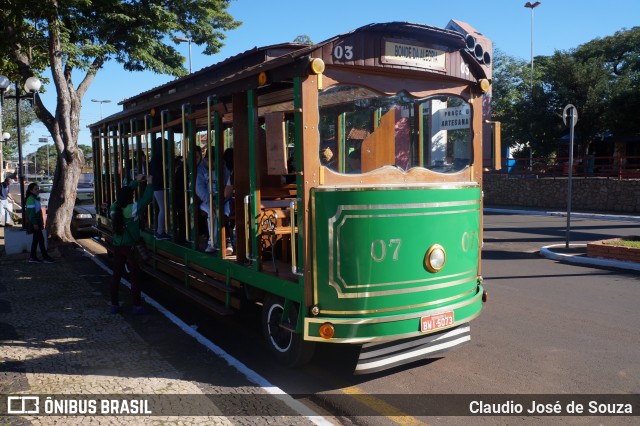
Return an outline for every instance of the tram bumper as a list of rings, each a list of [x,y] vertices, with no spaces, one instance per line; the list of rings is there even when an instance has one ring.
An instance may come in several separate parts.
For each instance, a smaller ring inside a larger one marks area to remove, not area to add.
[[[411,338],[387,342],[363,344],[354,374],[369,374],[427,358],[431,356],[452,350],[470,341],[470,325],[467,323],[460,326],[416,338]]]

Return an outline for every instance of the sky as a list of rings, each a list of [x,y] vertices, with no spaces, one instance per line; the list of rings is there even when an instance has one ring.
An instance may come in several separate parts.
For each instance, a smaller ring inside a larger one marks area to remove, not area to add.
[[[209,56],[202,54],[202,48],[192,43],[192,71],[196,71],[253,48],[292,41],[299,35],[307,35],[316,43],[371,23],[401,21],[445,27],[451,18],[466,22],[492,41],[494,47],[508,54],[528,61],[531,57],[532,23],[532,10],[524,7],[526,0],[408,0],[393,2],[386,0],[327,0],[319,2],[305,2],[298,0],[273,0],[266,2],[231,0],[229,11],[232,16],[243,23],[239,28],[226,33],[225,45],[217,55]],[[533,55],[551,55],[557,50],[568,50],[599,37],[606,37],[622,29],[640,25],[640,0],[540,0],[540,5],[533,10]],[[123,70],[121,64],[111,61],[97,73],[94,81],[84,97],[81,116],[80,144],[91,145],[88,125],[122,110],[120,101],[173,80],[173,77],[146,72],[130,73]],[[23,151],[30,154],[42,145],[36,141],[49,133],[42,124],[34,124],[28,128],[30,136],[23,146]],[[55,90],[50,82],[47,92],[41,96],[49,111],[55,111]],[[181,43],[176,47],[184,56],[187,70],[189,53],[188,43]],[[108,103],[91,102],[91,99],[112,101]],[[76,85],[82,80],[74,76]]]

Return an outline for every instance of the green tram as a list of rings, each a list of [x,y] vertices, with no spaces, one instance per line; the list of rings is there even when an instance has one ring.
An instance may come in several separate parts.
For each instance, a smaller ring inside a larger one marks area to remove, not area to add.
[[[378,371],[452,349],[470,340],[469,322],[480,314],[486,294],[482,284],[481,269],[483,159],[499,151],[497,131],[486,122],[491,75],[491,43],[468,24],[452,20],[445,29],[401,22],[368,25],[314,45],[287,43],[255,48],[194,73],[122,101],[123,110],[90,126],[95,160],[97,227],[108,248],[111,231],[108,209],[119,187],[138,173],[147,174],[151,156],[162,158],[163,176],[152,176],[164,182],[165,228],[171,239],[156,239],[158,203],[141,214],[147,229],[142,235],[152,256],[142,267],[152,283],[162,282],[222,315],[237,311],[243,303],[262,303],[262,329],[270,350],[282,362],[291,366],[308,361],[317,342],[362,346],[355,374]],[[203,201],[196,194],[199,149],[209,178],[218,184],[207,192],[216,211],[209,223],[199,207]],[[233,196],[224,198],[223,191],[231,168]],[[226,163],[228,149],[233,149],[233,161]],[[208,242],[218,251],[204,250]]]

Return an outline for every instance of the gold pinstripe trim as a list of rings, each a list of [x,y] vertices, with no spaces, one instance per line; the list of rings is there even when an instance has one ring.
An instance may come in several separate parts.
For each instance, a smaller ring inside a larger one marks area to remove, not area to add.
[[[453,301],[467,296],[474,291],[475,287],[474,285],[474,289],[448,298],[440,299],[413,305],[378,309],[364,310],[346,311],[324,310],[320,310],[319,314],[332,315],[356,315],[391,312],[408,309],[420,308]]]
[[[309,333],[309,326],[313,323],[320,323],[329,322],[335,325],[345,324],[358,325],[395,322],[415,319],[416,320],[424,316],[432,315],[465,307],[480,301],[482,297],[482,291],[478,291],[476,296],[467,301],[432,310],[417,312],[406,314],[385,317],[345,319],[339,318],[305,318],[304,339],[310,341],[315,341],[329,343],[337,343],[360,344],[398,340],[412,337],[423,336],[430,333],[417,331],[408,333],[398,334],[392,336],[372,337],[340,338],[324,339],[318,336],[311,336]],[[456,320],[452,326],[447,328],[453,328],[471,321],[480,315],[481,309],[478,312],[461,320]]]
[[[348,293],[342,290],[360,288],[365,288],[394,285],[425,283],[429,279],[370,284],[364,284],[348,285],[340,275],[340,269],[341,261],[339,256],[340,250],[340,240],[336,241],[338,256],[336,260],[336,270],[334,270],[334,251],[333,242],[335,238],[334,233],[334,224],[340,219],[342,211],[355,210],[377,209],[379,210],[402,209],[432,208],[443,207],[467,206],[474,205],[478,207],[471,209],[442,212],[423,212],[388,214],[379,215],[375,214],[364,214],[360,215],[348,214],[343,217],[337,225],[338,229],[343,226],[347,219],[356,217],[364,218],[396,217],[446,215],[457,214],[479,211],[480,200],[467,200],[467,201],[406,204],[384,205],[355,205],[339,206],[335,215],[329,219],[328,228],[328,242],[329,252],[328,261],[329,271],[328,284],[335,289],[339,298],[352,298],[363,297],[353,293]],[[379,295],[404,294],[423,290],[411,288],[407,289],[390,290],[385,292],[367,293],[367,295]]]

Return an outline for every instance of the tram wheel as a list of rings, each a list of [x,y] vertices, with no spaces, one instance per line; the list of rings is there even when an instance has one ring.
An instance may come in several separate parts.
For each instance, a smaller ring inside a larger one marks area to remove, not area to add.
[[[270,294],[265,297],[262,309],[262,328],[263,334],[270,350],[277,360],[284,365],[292,367],[302,365],[309,362],[314,353],[315,345],[313,342],[307,342],[298,334],[292,332],[284,328],[279,325],[284,311],[284,305],[283,300]],[[295,306],[290,309],[289,322],[295,324],[297,319],[298,312],[298,308]]]

